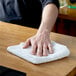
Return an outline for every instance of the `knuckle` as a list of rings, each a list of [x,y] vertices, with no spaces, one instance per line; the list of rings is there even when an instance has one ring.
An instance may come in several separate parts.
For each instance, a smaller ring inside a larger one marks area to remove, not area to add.
[[[44,43],[44,48],[47,48],[47,44]]]

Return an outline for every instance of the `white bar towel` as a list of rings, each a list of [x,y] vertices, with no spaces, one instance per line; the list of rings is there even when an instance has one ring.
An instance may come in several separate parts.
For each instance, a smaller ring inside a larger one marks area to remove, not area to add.
[[[53,54],[49,54],[48,56],[39,56],[33,55],[30,53],[31,49],[31,45],[29,48],[24,49],[22,48],[24,44],[25,43],[20,43],[19,45],[9,46],[7,49],[7,51],[11,53],[24,59],[34,64],[37,64],[44,63],[56,60],[61,59],[70,55],[70,53],[69,49],[65,46],[60,44],[53,41],[50,43],[52,43],[54,52]]]

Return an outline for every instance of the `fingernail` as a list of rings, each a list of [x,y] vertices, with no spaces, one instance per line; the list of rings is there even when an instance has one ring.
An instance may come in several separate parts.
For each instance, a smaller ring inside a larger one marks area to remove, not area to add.
[[[23,46],[23,49],[27,47],[25,46]]]
[[[25,48],[24,46],[23,49]]]
[[[30,53],[33,55],[35,55],[35,53],[33,52]]]
[[[49,53],[52,54],[54,53],[53,50]]]

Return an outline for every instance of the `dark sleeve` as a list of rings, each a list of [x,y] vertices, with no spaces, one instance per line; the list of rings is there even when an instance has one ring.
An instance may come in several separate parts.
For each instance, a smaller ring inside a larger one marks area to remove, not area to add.
[[[55,4],[57,6],[58,10],[60,5],[59,4],[59,0],[40,0],[43,8],[48,4],[51,3]]]

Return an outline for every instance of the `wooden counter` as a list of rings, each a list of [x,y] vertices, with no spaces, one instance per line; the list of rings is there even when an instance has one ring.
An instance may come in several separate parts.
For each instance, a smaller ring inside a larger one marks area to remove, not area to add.
[[[1,22],[0,23],[0,65],[1,65],[14,69],[24,72],[28,73],[27,74],[27,76],[75,76],[76,74],[76,68],[75,70],[76,64],[76,37],[75,37],[64,35],[59,34],[55,33],[51,33],[50,36],[51,34],[51,39],[59,43],[63,44],[67,46],[71,52],[70,56],[66,58],[59,60],[51,62],[38,65],[35,65],[24,60],[11,54],[6,51],[7,47],[11,45],[19,44],[20,42],[24,41],[28,38],[35,34],[37,30],[35,29],[30,28],[26,27],[24,27],[17,25],[7,23]]]

